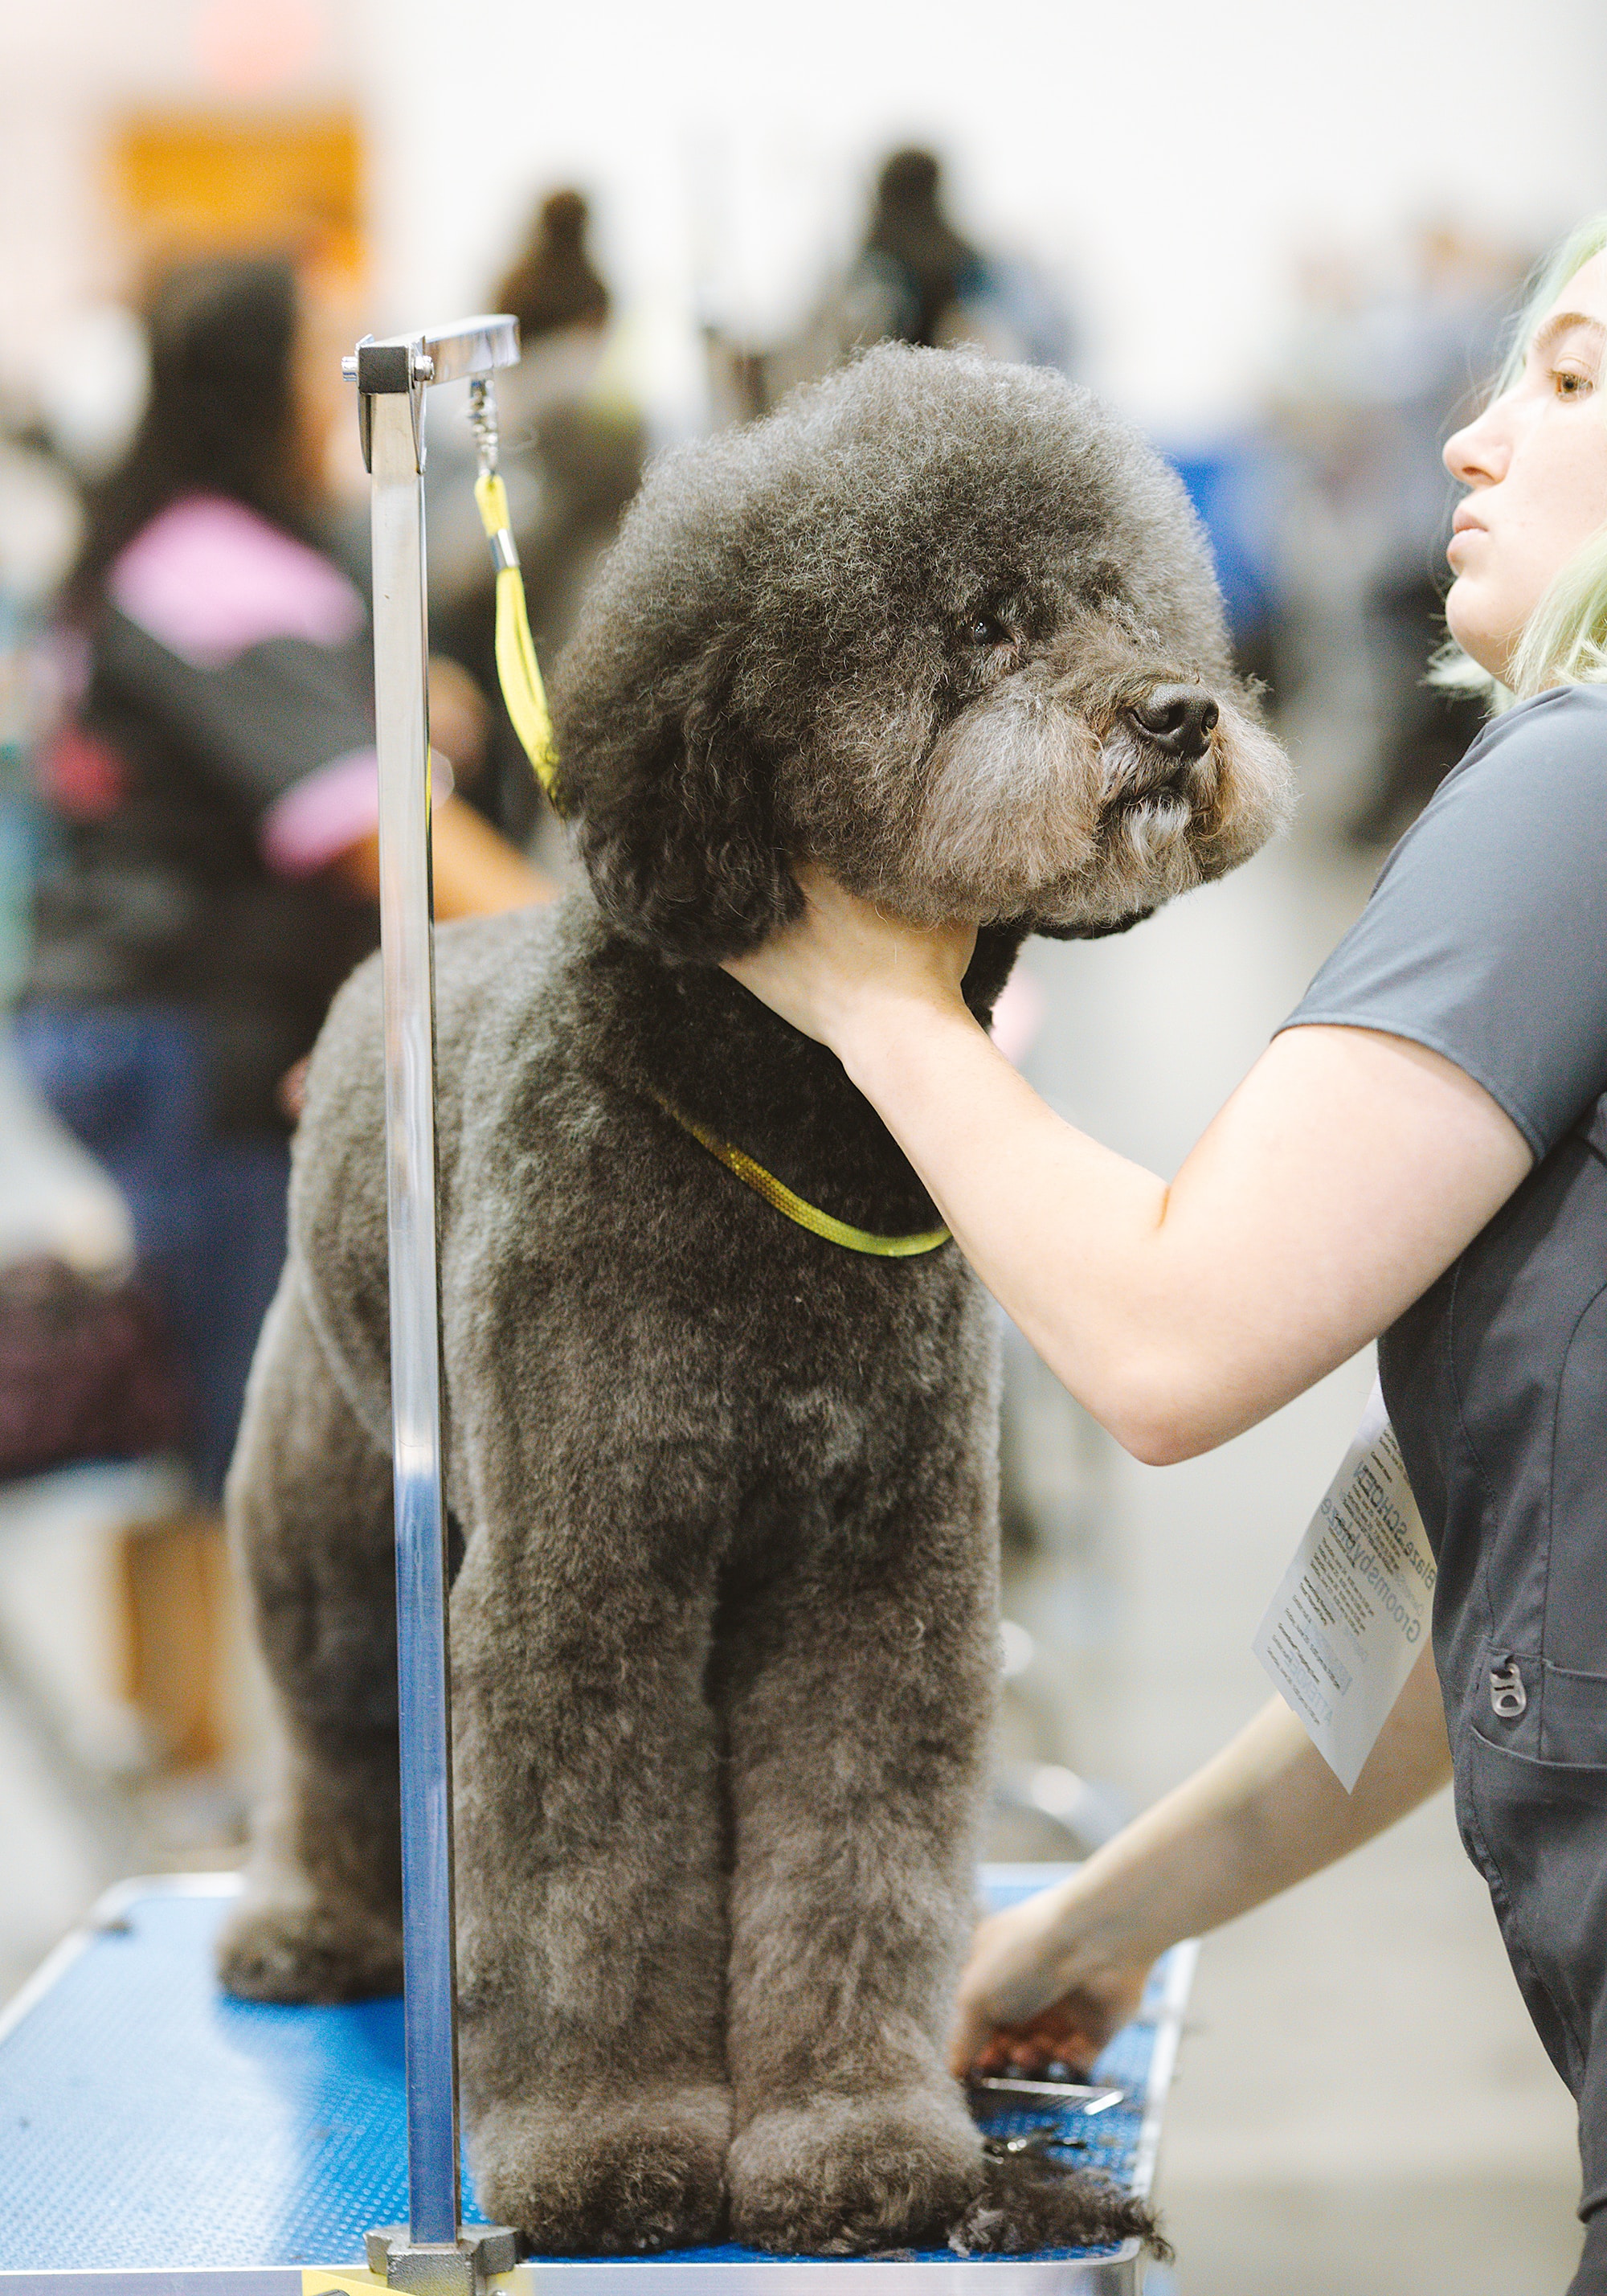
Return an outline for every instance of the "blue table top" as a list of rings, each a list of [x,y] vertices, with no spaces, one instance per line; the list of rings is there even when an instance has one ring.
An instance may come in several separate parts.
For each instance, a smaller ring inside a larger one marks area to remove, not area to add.
[[[406,2216],[402,2003],[398,1997],[336,2008],[286,2008],[240,2002],[221,1994],[212,1971],[211,1939],[229,1904],[229,1876],[127,1886],[105,1901],[86,1943],[48,1967],[0,2038],[0,2271],[184,2270],[360,2263],[365,2230]],[[1099,2062],[1096,2077],[1127,2089],[1127,2103],[1079,2126],[1079,2161],[1125,2185],[1134,2182],[1156,2040],[1155,2008],[1168,1985],[1166,1963],[1158,1965],[1141,2019],[1119,2035]],[[1055,1869],[993,1868],[985,1878],[992,1904],[1015,1902]],[[698,2251],[701,2262],[741,2259],[746,2251]],[[1031,2122],[1003,2114],[988,2126],[1005,2131]]]

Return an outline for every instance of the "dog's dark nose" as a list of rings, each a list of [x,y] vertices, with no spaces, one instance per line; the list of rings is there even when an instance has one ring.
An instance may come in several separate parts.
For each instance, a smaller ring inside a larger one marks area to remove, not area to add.
[[[1220,715],[1218,703],[1203,687],[1177,684],[1157,686],[1128,712],[1152,744],[1181,762],[1202,756]]]

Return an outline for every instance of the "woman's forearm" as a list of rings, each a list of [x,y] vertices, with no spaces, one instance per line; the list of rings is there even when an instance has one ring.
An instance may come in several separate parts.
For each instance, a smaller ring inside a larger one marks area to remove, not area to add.
[[[1167,1188],[1160,1179],[1062,1122],[1005,1061],[958,1003],[879,1015],[870,1011],[840,1048],[850,1078],[874,1104],[931,1189],[964,1254],[1032,1345],[1089,1410],[1132,1448],[1144,1450],[1141,1398],[1147,1386],[1169,1384],[1149,1369],[1148,1357],[1157,1334],[1146,1312],[1147,1262],[1167,1213]],[[1068,1318],[1062,1310],[1068,1300],[1090,1303],[1094,1311]],[[1097,1220],[1078,1219],[1076,1207],[1097,1204]]]
[[[1146,1973],[1160,1954],[1184,1937],[1203,1934],[1258,1906],[1364,1844],[1426,1799],[1449,1775],[1450,1761],[1432,1656],[1425,1647],[1351,1794],[1346,1794],[1291,1713],[1275,1699],[1221,1752],[1057,1885],[982,1923],[960,1984],[949,2060],[958,2074],[980,2063],[1039,2061],[1062,2053],[1051,2036],[1079,2032],[1085,2055],[1134,2012]]]
[[[1271,1701],[1224,1751],[1094,1856],[1064,1889],[1063,1909],[1081,1952],[1102,1923],[1150,1959],[1181,1937],[1203,1933],[1250,1910],[1363,1845],[1420,1804],[1449,1777],[1450,1761],[1439,1693],[1430,1651],[1425,1647],[1352,1793],[1347,1793],[1282,1700]]]
[[[559,890],[553,878],[531,862],[461,799],[451,796],[434,807],[431,835],[433,909],[439,922],[496,914],[554,898]],[[378,901],[380,883],[378,831],[369,831],[332,865],[335,875],[366,899]]]
[[[1452,1260],[1521,1179],[1531,1160],[1517,1128],[1480,1088],[1439,1056],[1401,1040],[1343,1028],[1295,1029],[1276,1040],[1168,1185],[1064,1124],[1006,1063],[956,999],[900,988],[884,997],[863,995],[844,1016],[835,1044],[851,1077],[879,1111],[938,1201],[964,1253],[1037,1349],[1083,1404],[1138,1457],[1160,1464],[1212,1447],[1282,1406],[1387,1326]]]

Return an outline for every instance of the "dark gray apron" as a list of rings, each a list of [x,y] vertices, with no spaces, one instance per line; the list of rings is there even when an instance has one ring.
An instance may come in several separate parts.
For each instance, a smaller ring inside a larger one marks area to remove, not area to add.
[[[1438,1562],[1433,1639],[1454,1757],[1456,1816],[1466,1851],[1488,1883],[1512,1964],[1541,2040],[1579,2103],[1583,2217],[1593,2220],[1573,2296],[1607,2296],[1607,1095],[1603,1095],[1439,1283],[1387,1334],[1379,1349],[1385,1397]]]

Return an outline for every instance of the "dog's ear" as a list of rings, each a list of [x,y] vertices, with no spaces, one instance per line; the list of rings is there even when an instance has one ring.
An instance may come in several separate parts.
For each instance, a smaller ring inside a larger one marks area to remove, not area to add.
[[[574,715],[590,722],[560,725],[567,762],[560,772],[560,801],[578,818],[578,846],[600,906],[615,926],[675,963],[715,963],[753,947],[802,906],[777,829],[775,752],[750,725],[737,701],[740,641],[734,631],[603,718],[584,709]]]

